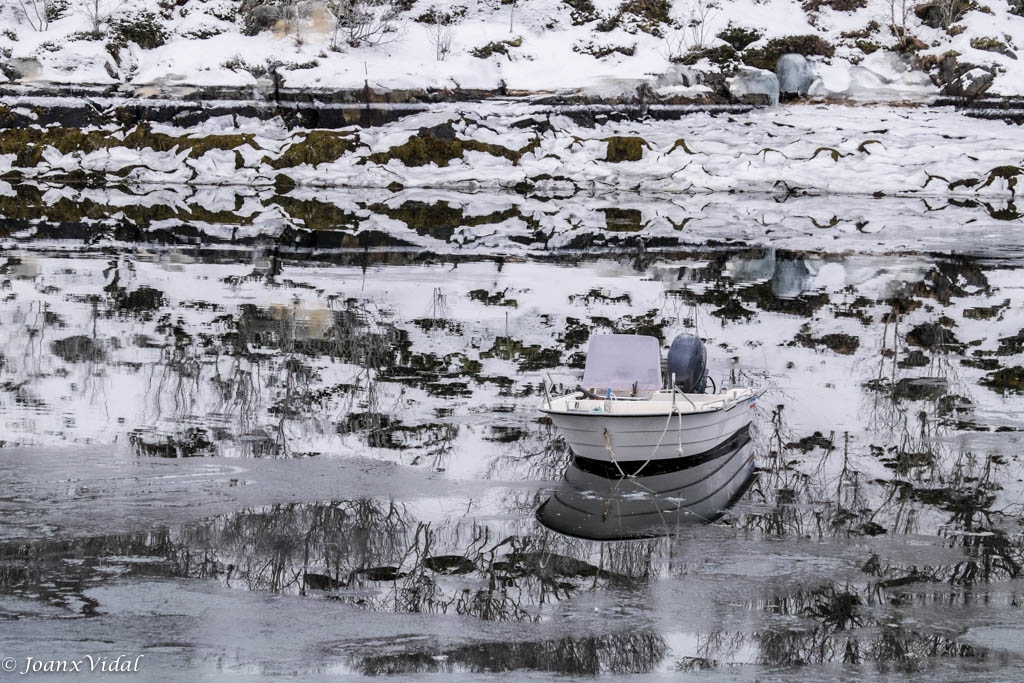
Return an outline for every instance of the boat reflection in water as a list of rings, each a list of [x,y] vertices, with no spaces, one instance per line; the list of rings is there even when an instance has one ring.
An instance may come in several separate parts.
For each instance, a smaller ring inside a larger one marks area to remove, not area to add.
[[[537,509],[537,518],[545,527],[566,535],[598,541],[638,539],[671,535],[678,526],[711,522],[717,519],[744,494],[755,478],[754,449],[747,430],[743,430],[719,447],[696,458],[688,457],[653,462],[636,474],[620,471],[613,467],[593,467],[593,461],[574,459],[558,489]]]

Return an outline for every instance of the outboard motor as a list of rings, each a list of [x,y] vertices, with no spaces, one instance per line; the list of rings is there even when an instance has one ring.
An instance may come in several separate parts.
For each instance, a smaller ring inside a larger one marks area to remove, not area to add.
[[[706,389],[707,378],[706,367],[706,352],[702,340],[694,334],[684,333],[675,337],[668,352],[666,367],[669,378],[674,374],[676,387],[684,393],[704,393]]]

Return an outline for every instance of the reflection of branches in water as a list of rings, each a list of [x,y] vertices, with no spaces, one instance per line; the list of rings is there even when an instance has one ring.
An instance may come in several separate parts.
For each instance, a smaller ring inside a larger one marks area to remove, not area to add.
[[[214,376],[210,379],[215,389],[215,414],[232,416],[238,435],[245,435],[251,433],[255,427],[255,417],[262,409],[262,396],[258,386],[259,365],[250,363],[248,359],[237,356],[231,357],[229,369],[225,376],[221,376],[219,355],[213,358]]]
[[[510,452],[495,457],[488,464],[486,479],[524,478],[534,480],[551,480],[559,478],[563,475],[572,458],[572,454],[563,437],[546,417],[527,423],[525,434],[514,442],[509,444]]]
[[[772,430],[767,439],[767,456],[761,474],[755,480],[747,494],[748,499],[774,505],[774,509],[764,513],[752,513],[741,517],[736,525],[743,530],[758,530],[768,534],[784,536],[788,534],[804,535],[809,522],[796,506],[801,493],[806,491],[809,478],[792,467],[788,458],[790,450],[787,445],[790,437],[784,414],[784,406],[780,404],[773,409],[771,415]]]
[[[864,605],[888,606],[888,601],[876,594],[877,586],[871,585],[861,589],[849,584],[830,584],[818,588],[764,601],[757,607],[771,615],[782,615],[801,619],[799,627],[794,627],[790,620],[752,634],[714,632],[703,638],[697,652],[700,660],[706,662],[730,661],[747,646],[756,646],[758,663],[765,666],[791,667],[841,662],[848,664],[871,664],[876,671],[912,672],[922,670],[933,657],[984,657],[984,653],[945,635],[907,630],[895,622],[892,615],[871,610],[861,610]]]
[[[689,658],[695,661],[681,661],[677,668],[683,670],[703,670],[717,667],[720,661],[730,661],[746,644],[746,635],[742,633],[732,633],[721,631],[712,631],[698,638],[697,657]]]
[[[171,417],[175,419],[183,419],[193,414],[201,387],[201,378],[202,362],[185,343],[177,343],[172,347],[162,349],[160,361],[153,366],[146,394],[151,397],[154,420],[160,420],[164,415],[164,400],[168,397],[172,400]]]
[[[87,354],[85,368],[81,376],[81,386],[82,394],[89,396],[91,405],[102,405],[107,416],[109,418],[108,402],[106,396],[106,375],[105,368],[97,354]],[[97,327],[99,315],[98,301],[94,300],[91,303],[91,339],[96,348],[103,348],[98,336]]]
[[[404,510],[393,503],[362,499],[353,501],[318,504],[291,504],[244,511],[203,523],[192,524],[183,529],[180,554],[182,566],[204,566],[208,558],[216,558],[216,564],[227,576],[227,582],[240,581],[251,590],[292,590],[303,593],[305,574],[314,573],[336,586],[356,586],[360,572],[391,560],[404,544],[407,522]]]

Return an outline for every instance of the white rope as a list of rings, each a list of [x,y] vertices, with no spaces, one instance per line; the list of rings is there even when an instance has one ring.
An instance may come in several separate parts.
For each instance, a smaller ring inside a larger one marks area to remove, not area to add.
[[[660,447],[669,427],[671,420],[671,418],[676,409],[673,407],[671,412],[667,415],[666,424],[651,454],[651,457],[646,460],[643,465],[634,472],[631,476],[635,477],[640,475],[640,474],[654,458],[655,455]],[[681,413],[680,415],[680,421],[681,419]]]

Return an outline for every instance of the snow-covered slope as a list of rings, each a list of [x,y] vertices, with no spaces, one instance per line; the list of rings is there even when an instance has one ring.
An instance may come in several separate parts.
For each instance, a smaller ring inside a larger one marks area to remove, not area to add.
[[[0,82],[27,84],[91,84],[121,86],[134,93],[175,86],[255,88],[350,89],[360,88],[519,91],[537,92],[569,89],[593,96],[620,97],[646,84],[658,94],[698,99],[728,92],[723,81],[743,65],[772,68],[780,51],[806,53],[819,80],[818,95],[855,94],[887,100],[921,96],[922,74],[929,74],[939,86],[969,87],[1005,96],[1024,93],[1024,73],[1014,53],[1024,45],[1024,20],[1017,0],[996,0],[989,5],[933,0],[916,6],[903,0],[567,0],[487,0],[464,4],[433,0],[395,0],[387,32],[360,41],[335,30],[340,7],[354,3],[379,14],[381,0],[345,0],[325,3],[221,0],[19,0],[0,8]],[[908,81],[903,74],[912,68],[918,74]],[[41,22],[37,9],[52,18]]]

